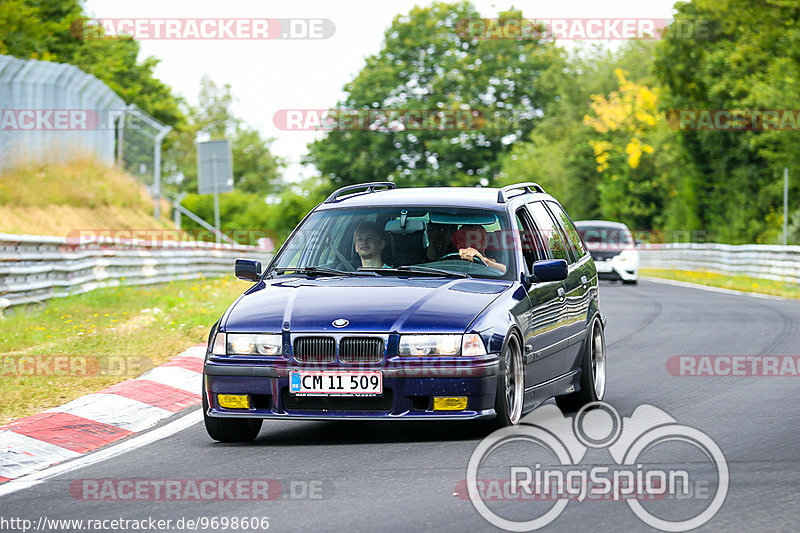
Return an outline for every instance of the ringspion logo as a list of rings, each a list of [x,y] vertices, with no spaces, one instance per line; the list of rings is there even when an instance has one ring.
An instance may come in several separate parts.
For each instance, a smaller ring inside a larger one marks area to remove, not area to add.
[[[661,409],[645,404],[638,406],[630,417],[622,418],[612,405],[602,402],[594,402],[585,406],[573,417],[564,416],[555,405],[544,405],[523,418],[519,426],[503,428],[486,437],[476,448],[469,460],[465,484],[469,499],[483,518],[493,526],[509,531],[533,531],[553,523],[571,502],[576,505],[595,500],[623,501],[642,522],[658,530],[676,532],[692,530],[709,522],[724,504],[729,486],[729,471],[723,452],[711,438],[700,430],[681,424]],[[589,450],[606,450],[616,464],[607,466],[593,458],[585,465],[580,464]],[[682,459],[677,465],[672,455],[676,449],[682,451]]]

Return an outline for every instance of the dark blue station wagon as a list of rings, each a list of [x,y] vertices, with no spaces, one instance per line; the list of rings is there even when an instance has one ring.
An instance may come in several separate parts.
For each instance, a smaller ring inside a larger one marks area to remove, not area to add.
[[[238,259],[235,276],[255,283],[230,306],[212,329],[204,367],[203,404],[206,430],[213,439],[226,442],[255,440],[263,419],[486,419],[496,426],[516,425],[526,413],[552,397],[563,410],[572,411],[604,397],[606,381],[605,320],[598,306],[598,286],[596,269],[579,233],[559,203],[535,183],[525,183],[497,188],[396,188],[392,182],[378,182],[340,188],[305,217],[263,271],[258,261]]]

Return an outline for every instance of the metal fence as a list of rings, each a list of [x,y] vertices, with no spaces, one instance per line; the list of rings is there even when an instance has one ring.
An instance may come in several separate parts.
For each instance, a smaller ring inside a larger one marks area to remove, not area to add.
[[[272,254],[256,247],[233,245],[219,246],[211,243],[194,241],[157,242],[122,240],[117,239],[112,242],[98,238],[83,238],[79,241],[60,237],[0,234],[0,311],[11,306],[42,302],[51,298],[86,292],[103,287],[126,285],[139,285],[198,278],[202,276],[233,275],[233,267],[236,257],[245,257],[260,260],[265,266]]]
[[[729,275],[740,275],[786,282],[800,283],[800,246],[754,245],[731,245],[707,243],[702,244],[690,243],[672,243],[668,244],[646,246],[640,249],[641,268],[705,271]]]
[[[36,60],[22,60],[0,54],[0,170],[19,163],[64,161],[79,155],[88,155],[108,164],[113,164],[115,157],[115,130],[126,107],[124,101],[100,80],[72,65]]]

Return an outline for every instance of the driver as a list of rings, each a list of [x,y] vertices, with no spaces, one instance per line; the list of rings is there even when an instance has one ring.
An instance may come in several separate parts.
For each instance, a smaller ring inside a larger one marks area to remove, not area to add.
[[[361,222],[355,229],[353,238],[355,249],[361,260],[361,267],[384,268],[391,268],[382,261],[382,251],[386,245],[386,239],[381,227],[377,223],[367,222]]]
[[[464,225],[454,234],[454,239],[459,249],[459,255],[461,259],[467,260],[472,262],[476,256],[483,261],[485,265],[505,273],[507,269],[506,265],[498,262],[484,255],[487,247],[487,233],[484,227],[479,225]]]
[[[505,273],[507,269],[505,265],[485,256],[477,247],[485,251],[486,237],[486,230],[481,226],[463,226],[457,230],[455,225],[448,224],[428,223],[428,237],[429,245],[426,250],[426,257],[431,261],[436,261],[449,254],[457,253],[461,259],[474,262],[475,256],[484,261],[485,265]],[[474,248],[468,244],[475,244]]]

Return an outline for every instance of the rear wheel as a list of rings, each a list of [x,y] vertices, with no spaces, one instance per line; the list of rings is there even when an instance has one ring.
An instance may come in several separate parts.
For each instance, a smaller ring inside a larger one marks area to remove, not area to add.
[[[603,327],[599,318],[595,318],[592,323],[590,334],[585,344],[581,364],[580,390],[564,396],[559,396],[555,398],[556,403],[563,412],[575,412],[588,403],[602,401],[605,396],[606,384],[606,358],[605,341]]]
[[[251,442],[257,437],[260,431],[262,423],[262,419],[240,419],[216,418],[208,416],[207,412],[209,408],[205,385],[205,378],[204,376],[202,391],[202,403],[204,422],[207,433],[212,439],[222,442]]]
[[[524,370],[520,343],[518,337],[513,334],[510,335],[500,358],[500,374],[498,375],[495,408],[497,415],[494,421],[493,427],[505,427],[519,424],[523,408],[524,386]]]

